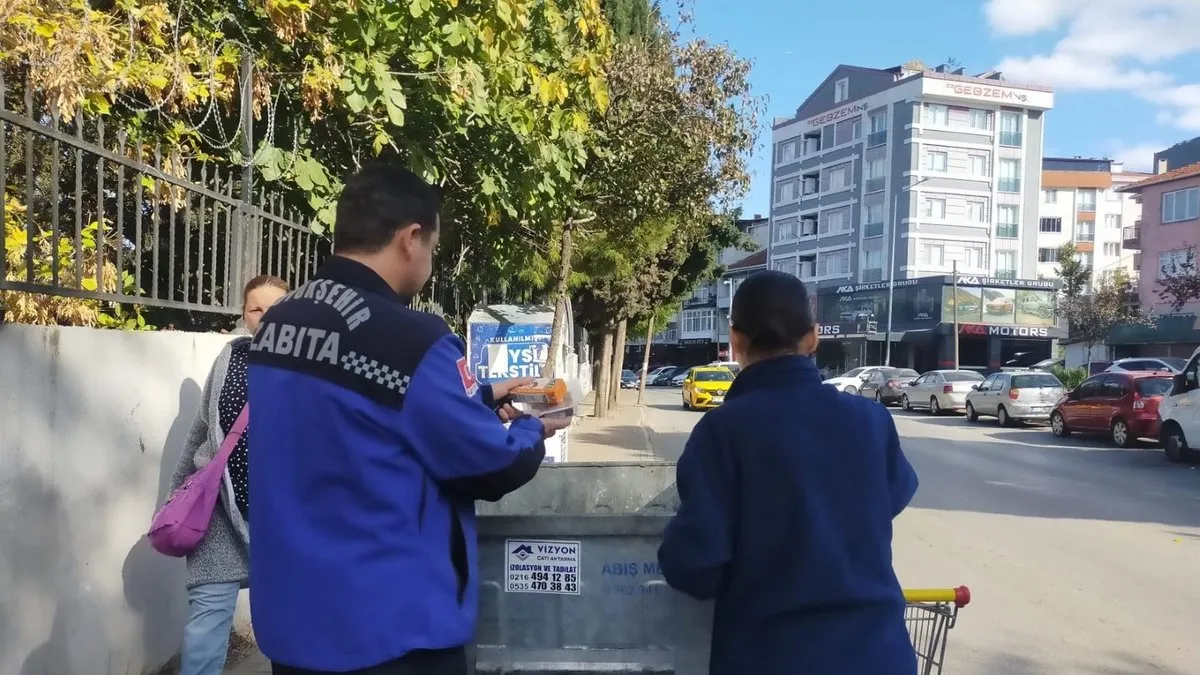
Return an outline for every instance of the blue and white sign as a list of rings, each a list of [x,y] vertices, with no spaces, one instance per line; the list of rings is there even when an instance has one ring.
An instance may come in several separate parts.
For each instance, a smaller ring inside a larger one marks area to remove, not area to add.
[[[469,363],[477,379],[484,382],[527,377],[541,377],[543,367],[546,361],[551,339],[551,324],[470,323],[468,327]]]

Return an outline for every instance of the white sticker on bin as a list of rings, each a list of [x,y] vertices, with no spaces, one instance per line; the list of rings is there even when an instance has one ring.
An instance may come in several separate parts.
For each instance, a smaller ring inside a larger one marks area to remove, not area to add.
[[[581,545],[579,541],[552,540],[523,540],[511,539],[506,541],[506,592],[580,595],[579,561]]]

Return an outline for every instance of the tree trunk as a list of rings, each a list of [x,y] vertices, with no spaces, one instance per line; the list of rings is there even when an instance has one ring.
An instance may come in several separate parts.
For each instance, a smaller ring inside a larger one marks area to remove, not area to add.
[[[613,375],[610,388],[610,408],[615,410],[618,406],[624,367],[625,346],[627,331],[627,319],[622,319],[617,325],[614,341],[613,358]]]
[[[550,344],[543,370],[543,377],[550,378],[555,377],[559,366],[557,357],[563,343],[563,325],[566,313],[568,286],[571,268],[572,240],[572,220],[566,219],[562,227],[559,268],[557,273],[552,301],[554,308],[554,315],[552,323]]]
[[[648,372],[648,366],[650,358],[650,353],[654,331],[654,318],[652,315],[648,321],[646,338],[640,377],[639,382],[638,405],[643,405],[643,399],[646,386],[646,380]]]
[[[613,344],[613,332],[611,328],[605,327],[602,332],[602,346],[600,358],[599,375],[595,388],[595,403],[594,416],[600,418],[607,417],[609,399],[608,395],[612,360]]]

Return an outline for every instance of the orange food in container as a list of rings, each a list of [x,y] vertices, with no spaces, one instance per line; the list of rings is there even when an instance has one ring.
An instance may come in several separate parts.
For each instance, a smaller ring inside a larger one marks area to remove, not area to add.
[[[566,382],[561,379],[542,379],[530,385],[515,388],[510,393],[511,399],[517,403],[524,403],[539,406],[553,406],[560,405],[566,401],[569,395]]]

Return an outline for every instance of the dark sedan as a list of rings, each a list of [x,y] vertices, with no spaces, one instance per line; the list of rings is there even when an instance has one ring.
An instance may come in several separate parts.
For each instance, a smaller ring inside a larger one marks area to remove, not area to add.
[[[898,368],[881,368],[872,372],[860,387],[860,395],[873,398],[885,406],[899,401],[903,386],[920,376],[915,370]]]

